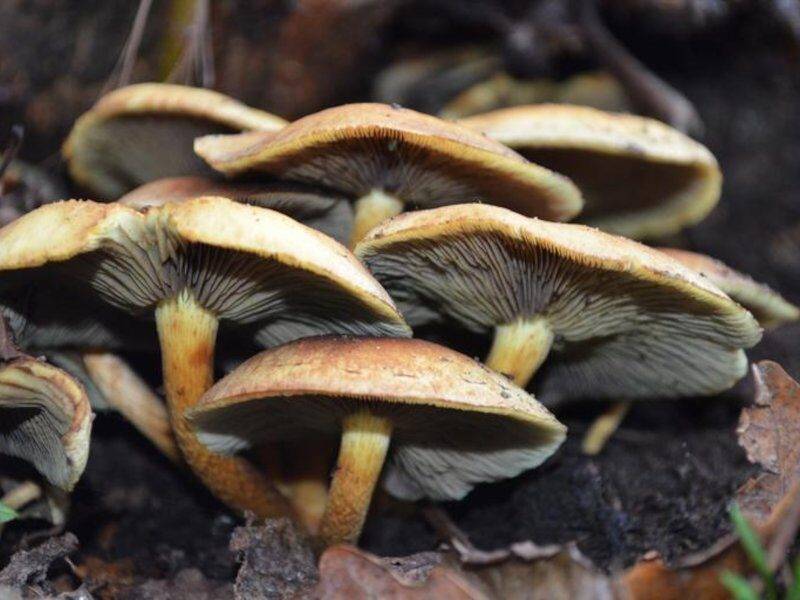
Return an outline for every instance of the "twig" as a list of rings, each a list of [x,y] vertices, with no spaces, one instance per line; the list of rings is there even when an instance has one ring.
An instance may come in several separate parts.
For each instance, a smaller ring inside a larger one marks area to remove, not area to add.
[[[131,30],[123,48],[120,57],[102,91],[101,96],[112,90],[130,84],[132,74],[141,44],[144,32],[151,8],[153,0],[140,0]]]
[[[699,115],[691,102],[676,89],[655,75],[616,40],[603,24],[598,14],[595,0],[579,0],[580,11],[579,17],[587,44],[597,57],[612,73],[622,83],[634,104],[643,112],[666,122],[680,130],[698,135],[702,134],[704,127]]]

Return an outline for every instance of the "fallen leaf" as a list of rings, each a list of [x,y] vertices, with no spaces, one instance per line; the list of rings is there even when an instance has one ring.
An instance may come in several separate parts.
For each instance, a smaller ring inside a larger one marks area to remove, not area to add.
[[[7,586],[13,588],[21,588],[27,585],[38,585],[46,580],[47,572],[52,563],[67,556],[78,548],[78,539],[73,533],[67,533],[62,536],[51,538],[33,549],[18,551],[11,558],[8,564],[0,573],[0,586]]]
[[[527,600],[569,599],[574,600],[621,600],[627,598],[625,589],[616,579],[598,570],[580,552],[575,544],[566,544],[557,553],[544,557],[539,557],[528,560],[509,550],[510,559],[492,566],[467,568],[469,573],[474,574],[488,589],[492,598],[523,598]]]
[[[316,586],[299,597],[319,600],[330,600],[348,598],[390,598],[394,600],[426,600],[432,598],[439,600],[487,600],[492,597],[454,570],[435,563],[427,572],[427,577],[419,577],[420,563],[413,569],[393,569],[386,561],[350,546],[333,546],[325,551],[320,560],[320,579]],[[425,553],[429,557],[434,553]]]
[[[756,521],[763,521],[767,519],[775,506],[786,494],[796,480],[800,479],[800,387],[776,362],[762,361],[752,367],[756,388],[754,405],[743,409],[737,430],[740,444],[745,450],[750,461],[758,464],[768,471],[751,478],[737,493],[736,499],[745,516]]]

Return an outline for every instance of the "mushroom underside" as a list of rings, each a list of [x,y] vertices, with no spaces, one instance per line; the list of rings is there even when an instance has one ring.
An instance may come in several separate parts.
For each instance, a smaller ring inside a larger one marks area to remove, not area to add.
[[[345,289],[324,277],[276,260],[196,243],[185,243],[166,228],[151,230],[117,230],[101,244],[101,248],[66,261],[39,268],[27,275],[46,287],[52,280],[79,287],[87,282],[108,304],[118,309],[152,320],[153,309],[164,300],[188,291],[198,303],[228,325],[241,328],[241,333],[263,345],[274,345],[310,335],[330,334],[404,336],[408,334],[400,324],[389,323]]]
[[[115,117],[88,128],[74,150],[73,159],[88,179],[92,189],[108,199],[117,198],[140,185],[159,178],[187,175],[213,175],[213,170],[194,154],[193,147],[194,139],[203,135],[235,132],[229,128],[203,119],[163,115],[135,115]]]
[[[510,175],[506,170],[497,168],[492,160],[482,161],[466,159],[451,151],[439,150],[388,134],[372,137],[357,137],[323,143],[275,157],[258,168],[286,179],[330,187],[356,198],[365,196],[375,189],[382,190],[411,206],[434,207],[458,203],[484,200],[517,208],[528,214],[540,211],[543,216],[551,212],[544,204],[537,206],[536,200],[557,199],[557,192],[548,187],[554,182],[542,182],[538,194],[529,180],[524,183]]]
[[[704,175],[697,165],[655,161],[644,156],[610,154],[571,148],[528,148],[519,150],[528,160],[568,176],[581,189],[585,199],[585,206],[578,220],[590,223],[596,220],[644,212],[660,205],[679,205],[692,199],[702,187]]]
[[[50,354],[53,350],[77,348],[95,348],[151,351],[157,342],[154,333],[132,325],[123,312],[86,296],[82,289],[67,281],[59,282],[47,276],[49,269],[43,269],[41,280],[27,272],[3,273],[0,277],[0,315],[6,318],[18,344],[29,352]]]
[[[73,448],[76,452],[74,456],[69,455],[65,446],[65,438],[73,426],[73,415],[66,409],[74,402],[58,385],[34,373],[24,364],[14,362],[0,367],[0,452],[29,461],[49,482],[63,489],[71,489],[83,469],[88,453],[88,439],[84,448]]]
[[[312,437],[330,439],[340,435],[342,421],[346,416],[363,411],[388,419],[393,425],[392,445],[384,472],[384,487],[391,494],[405,500],[416,500],[424,497],[439,500],[461,499],[477,484],[513,477],[544,462],[563,440],[563,432],[544,429],[523,421],[499,415],[463,410],[442,408],[423,403],[413,405],[372,400],[321,396],[293,396],[260,401],[252,400],[207,411],[196,411],[193,419],[198,431],[198,438],[213,451],[229,454],[266,442],[302,441]]]
[[[746,312],[727,312],[681,290],[622,271],[577,260],[546,247],[489,234],[453,234],[431,240],[399,242],[366,252],[363,257],[372,272],[390,293],[412,328],[446,316],[475,333],[492,333],[495,327],[536,317],[545,319],[554,333],[551,355],[541,373],[534,377],[542,390],[557,391],[560,397],[672,397],[699,394],[712,394],[728,388],[746,372],[746,359],[740,348],[752,346],[756,340]]]

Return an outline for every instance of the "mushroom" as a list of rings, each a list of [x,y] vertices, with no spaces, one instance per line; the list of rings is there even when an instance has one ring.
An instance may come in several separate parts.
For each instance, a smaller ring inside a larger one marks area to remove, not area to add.
[[[549,79],[536,79],[532,80],[518,79],[502,72],[463,91],[446,104],[439,113],[442,118],[458,119],[505,107],[541,103],[572,104],[592,107],[608,111],[629,111],[629,102],[624,89],[614,77],[603,71],[576,74],[563,81],[557,81]]]
[[[640,244],[581,225],[553,223],[524,217],[502,208],[483,205],[461,205],[404,214],[373,230],[355,251],[392,296],[412,326],[447,316],[471,331],[493,333],[494,339],[486,364],[524,386],[552,352],[553,356],[538,379],[541,398],[586,396],[624,398],[674,397],[715,393],[728,388],[746,373],[747,361],[743,349],[756,344],[762,332],[751,315],[705,279],[661,253]]]
[[[65,372],[47,363],[29,356],[22,356],[7,362],[0,362],[0,411],[3,425],[0,429],[0,453],[17,457],[31,463],[48,482],[66,491],[71,490],[82,475],[88,456],[92,417],[89,401],[83,388]]]
[[[219,182],[205,177],[183,177],[159,179],[136,188],[119,199],[119,203],[141,210],[151,207],[201,196],[217,196],[278,211],[328,235],[341,242],[346,241],[353,219],[352,210],[346,198],[337,193],[320,188],[291,182]]]
[[[722,177],[715,158],[704,146],[665,124],[639,116],[607,113],[586,107],[555,105],[538,105],[502,109],[458,121],[516,150],[528,159],[570,177],[582,191],[586,205],[580,217],[581,221],[610,232],[638,239],[669,235],[702,220],[719,201]]]
[[[264,441],[306,441],[321,437],[341,437],[340,448],[319,535],[326,544],[357,541],[390,447],[392,455],[386,467],[384,486],[392,495],[409,501],[418,499],[455,500],[464,497],[476,484],[513,477],[544,462],[562,444],[566,429],[530,395],[468,357],[436,344],[416,339],[394,339],[325,337],[301,340],[257,354],[211,388],[188,414],[198,433],[199,439],[214,451],[232,453]]]
[[[244,205],[222,198],[206,197],[153,208],[144,213],[118,204],[72,201],[50,204],[28,214],[0,230],[0,275],[11,273],[42,290],[67,282],[80,287],[84,293],[130,314],[126,321],[155,316],[162,357],[164,383],[173,429],[185,459],[212,492],[229,505],[264,516],[288,512],[288,507],[268,480],[243,459],[216,457],[199,444],[183,417],[184,410],[193,405],[213,382],[213,362],[218,328],[276,343],[288,341],[310,334],[341,333],[360,335],[409,335],[409,331],[388,295],[345,248],[323,235],[275,211]]]
[[[353,246],[373,227],[404,210],[406,206],[434,206],[479,200],[503,205],[525,214],[558,220],[569,219],[580,211],[582,204],[580,193],[568,179],[527,161],[507,148],[465,127],[406,109],[380,104],[351,104],[325,110],[302,118],[275,133],[247,133],[240,136],[205,136],[195,141],[195,151],[216,169],[230,176],[248,173],[264,173],[284,179],[329,187],[355,198],[355,219],[351,240]]]
[[[691,269],[697,272],[751,312],[763,327],[770,328],[800,319],[800,309],[786,300],[777,292],[766,285],[753,280],[750,276],[735,270],[718,260],[702,254],[674,248],[659,248],[659,250]]]
[[[115,199],[141,184],[155,179],[172,176],[209,174],[210,170],[192,152],[194,137],[212,133],[232,133],[249,130],[278,130],[287,123],[279,117],[246,106],[231,98],[210,90],[170,84],[146,83],[121,88],[104,96],[86,113],[77,120],[63,148],[71,176],[100,199]]]

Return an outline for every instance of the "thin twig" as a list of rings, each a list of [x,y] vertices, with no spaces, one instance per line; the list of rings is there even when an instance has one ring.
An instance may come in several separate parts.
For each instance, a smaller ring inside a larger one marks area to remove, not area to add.
[[[101,96],[110,91],[130,84],[133,70],[137,58],[152,5],[153,0],[140,0],[131,30],[111,75],[102,90]]]

